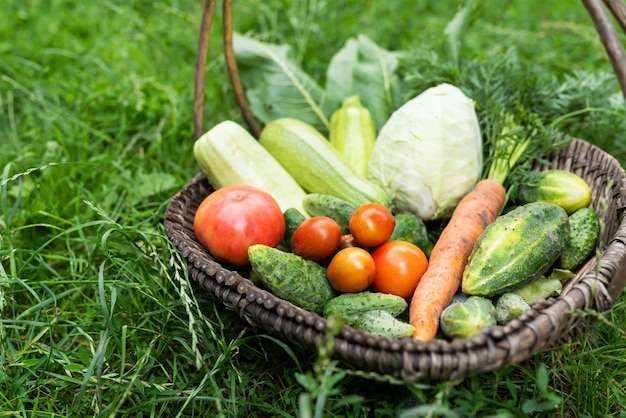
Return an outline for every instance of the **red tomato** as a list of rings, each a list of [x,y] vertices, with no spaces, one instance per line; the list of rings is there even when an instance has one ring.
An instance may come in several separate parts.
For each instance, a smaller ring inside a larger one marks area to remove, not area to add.
[[[342,236],[340,227],[336,221],[326,216],[315,216],[305,220],[294,232],[291,239],[290,244],[292,252],[308,260],[319,261],[323,260],[333,255],[339,248]]]
[[[201,203],[196,212],[194,220],[194,232],[199,242],[218,260],[240,266],[249,265],[248,246],[255,244],[263,244],[274,247],[278,245],[283,238],[286,226],[283,214],[276,200],[268,193],[258,188],[248,185],[235,184],[222,187],[212,193]]]
[[[376,248],[372,253],[376,268],[376,274],[372,284],[372,289],[379,292],[394,294],[402,297],[408,300],[411,298],[417,285],[428,266],[428,261],[426,256],[422,250],[414,244],[405,241],[397,240],[393,240],[385,243]]]
[[[374,279],[376,272],[375,264],[371,254],[365,249],[358,247],[348,247],[337,252],[331,260],[327,268],[327,277],[333,288],[339,292],[346,293],[360,292],[368,288]]]
[[[395,219],[387,207],[378,203],[368,203],[358,208],[351,217],[349,223],[350,232],[357,243],[365,247],[375,247],[387,241],[392,235],[395,225]]]

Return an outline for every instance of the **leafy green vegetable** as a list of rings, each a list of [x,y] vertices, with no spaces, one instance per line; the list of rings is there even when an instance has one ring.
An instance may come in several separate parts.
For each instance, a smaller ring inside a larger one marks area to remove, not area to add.
[[[497,324],[505,324],[522,315],[526,310],[530,309],[530,306],[522,296],[514,293],[507,292],[501,295],[498,299],[495,306],[495,316]]]
[[[480,333],[486,327],[496,325],[495,312],[495,308],[493,304],[489,299],[478,296],[471,296],[465,301],[452,304],[443,310],[440,319],[440,326],[445,335],[451,338],[470,338],[475,335]]]
[[[354,95],[359,95],[362,104],[371,112],[377,131],[381,128],[393,111],[402,103],[402,83],[396,72],[401,54],[383,49],[365,35],[359,35],[356,39],[351,38],[345,44],[332,58],[328,66],[326,88],[329,99],[333,102],[341,102],[344,98]]]
[[[443,219],[450,216],[461,199],[474,187],[482,172],[482,140],[473,100],[455,86],[445,83],[428,89],[404,104],[392,114],[379,133],[370,158],[368,175],[369,179],[383,188],[392,196],[394,206],[398,211],[412,213],[426,220]]]
[[[265,43],[240,34],[235,34],[233,41],[234,51],[240,73],[253,114],[263,122],[267,123],[275,119],[286,117],[298,119],[313,126],[322,133],[328,133],[330,117],[346,97],[358,95],[362,103],[371,112],[377,131],[382,126],[389,116],[401,104],[403,88],[402,82],[396,71],[401,53],[384,50],[365,35],[349,39],[343,47],[331,58],[327,71],[325,89],[304,70],[294,57],[290,46]]]
[[[233,37],[233,47],[239,70],[252,111],[262,122],[267,123],[275,119],[283,117],[293,117],[308,123],[323,132],[327,132],[330,116],[340,103],[329,99],[325,91],[314,79],[304,72],[294,60],[290,46],[264,43],[248,37],[235,33]]]

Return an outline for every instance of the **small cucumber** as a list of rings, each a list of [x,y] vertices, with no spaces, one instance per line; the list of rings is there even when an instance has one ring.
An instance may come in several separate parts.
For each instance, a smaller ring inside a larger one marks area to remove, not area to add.
[[[591,189],[584,179],[574,173],[563,170],[547,170],[545,171],[529,173],[529,177],[524,184],[520,185],[517,191],[517,201],[522,204],[541,201],[548,202],[559,205],[570,215],[577,210],[586,207],[590,203],[591,197]]]
[[[288,243],[290,241],[291,237],[297,228],[305,221],[307,217],[298,210],[294,208],[288,208],[283,214],[285,221],[286,226],[285,239]]]
[[[339,316],[344,320],[346,324],[353,326],[356,321],[363,313],[373,310],[382,310],[386,311],[395,317],[406,311],[408,304],[404,298],[395,295],[376,292],[364,291],[356,293],[344,293],[328,301],[324,308],[324,317]]]
[[[544,202],[534,202],[518,207],[499,217],[485,229],[478,239],[470,256],[462,278],[462,291],[470,295],[493,296],[519,286],[543,274],[560,256],[569,234],[568,216],[563,208],[555,204]]]
[[[307,195],[303,200],[303,206],[304,208],[310,216],[326,216],[336,221],[341,228],[342,234],[347,234],[350,232],[349,223],[352,214],[356,211],[357,207],[341,198],[325,194],[313,193]]]
[[[294,254],[281,251],[275,248],[260,244],[256,244],[249,247],[248,252],[252,268],[263,285],[274,294],[303,308],[321,314],[327,302],[336,295],[326,276],[326,269],[315,262],[306,260]]]
[[[419,216],[412,214],[399,213],[395,215],[395,225],[394,230],[389,240],[401,240],[409,242],[417,246],[421,249],[425,251],[431,247],[431,243],[428,234],[427,226]]]
[[[314,193],[329,194],[343,199],[356,206],[360,206],[366,203],[375,202],[383,204],[389,208],[391,204],[391,198],[389,194],[377,185],[356,175],[346,164],[338,152],[320,132],[305,122],[292,118],[280,118],[269,122],[263,129],[260,135],[259,142],[289,173],[307,193]]]
[[[414,327],[408,323],[398,319],[385,310],[370,310],[360,315],[354,324],[354,328],[359,329],[380,337],[386,337],[397,338],[408,337],[412,335],[414,331]]]
[[[566,243],[558,263],[562,269],[573,271],[579,267],[589,257],[596,245],[599,233],[599,219],[595,211],[590,208],[582,208],[571,214],[569,218],[570,232],[569,239]]]
[[[300,224],[306,220],[307,216],[295,208],[289,208],[283,212],[283,216],[285,221],[286,228],[285,229],[285,233],[282,241],[278,248],[284,251],[290,252],[290,244],[291,238],[293,234]]]

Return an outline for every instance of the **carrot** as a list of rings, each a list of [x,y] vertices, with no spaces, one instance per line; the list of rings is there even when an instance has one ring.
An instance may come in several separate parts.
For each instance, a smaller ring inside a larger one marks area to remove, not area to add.
[[[415,329],[412,338],[428,342],[435,337],[439,324],[440,313],[449,305],[460,285],[463,273],[469,257],[478,238],[487,226],[495,220],[504,204],[506,196],[506,190],[500,181],[489,179],[483,179],[478,182],[472,190],[458,204],[449,222],[442,232],[431,253],[428,267],[418,284],[411,299],[409,310],[409,322]]]

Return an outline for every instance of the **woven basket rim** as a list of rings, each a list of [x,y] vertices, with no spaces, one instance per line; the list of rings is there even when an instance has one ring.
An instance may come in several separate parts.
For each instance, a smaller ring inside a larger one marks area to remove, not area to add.
[[[626,174],[617,160],[597,147],[583,140],[572,139],[571,144],[557,157],[566,155],[563,166],[574,172],[582,168],[593,174],[598,170],[604,170],[614,183],[613,207],[616,224],[600,257],[593,257],[584,265],[559,297],[539,301],[520,318],[502,326],[492,327],[473,338],[452,340],[438,339],[426,343],[408,338],[401,339],[378,337],[344,325],[335,337],[335,356],[360,369],[393,376],[409,382],[427,379],[444,380],[495,370],[526,359],[544,349],[561,343],[584,331],[586,325],[580,316],[572,315],[572,311],[594,308],[601,313],[607,313],[624,287],[625,274],[622,270],[626,253],[626,221],[623,216],[623,205],[626,200]],[[236,312],[251,325],[303,347],[311,349],[324,340],[329,321],[319,315],[296,306],[257,286],[245,277],[245,273],[215,261],[197,241],[190,228],[199,197],[195,195],[196,203],[188,201],[187,193],[198,188],[200,195],[212,191],[204,175],[200,174],[173,197],[168,206],[164,223],[166,234],[186,260],[191,278],[227,308]],[[575,157],[582,154],[600,159],[583,167]],[[593,188],[596,203],[604,192],[599,185]]]

